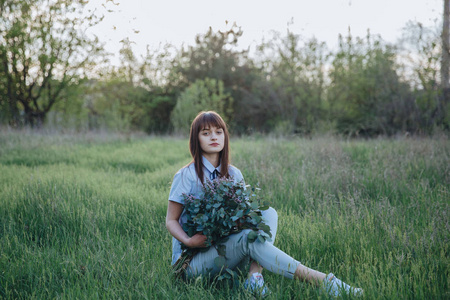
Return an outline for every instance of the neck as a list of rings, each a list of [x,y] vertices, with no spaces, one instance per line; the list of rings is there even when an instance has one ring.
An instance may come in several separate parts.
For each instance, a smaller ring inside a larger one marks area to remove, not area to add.
[[[218,153],[214,153],[210,154],[203,153],[203,156],[216,168],[218,167],[220,163],[219,159],[219,155]]]

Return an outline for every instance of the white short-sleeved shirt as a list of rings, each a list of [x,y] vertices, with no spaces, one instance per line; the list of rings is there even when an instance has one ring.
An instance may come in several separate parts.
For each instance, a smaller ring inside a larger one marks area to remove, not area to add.
[[[194,163],[192,163],[185,167],[184,167],[177,172],[174,177],[169,195],[169,201],[173,201],[184,205],[182,194],[190,194],[196,197],[200,197],[202,193],[202,184],[199,179],[196,172]],[[216,170],[220,173],[221,168],[220,164],[216,169],[205,157],[202,157],[204,180],[211,180],[212,173]],[[182,253],[181,244],[177,239],[173,238],[172,241],[172,265],[176,262]],[[240,170],[235,167],[230,165],[228,170],[230,176],[236,183],[243,182],[243,176]],[[186,221],[185,211],[183,211],[179,219],[181,227]]]

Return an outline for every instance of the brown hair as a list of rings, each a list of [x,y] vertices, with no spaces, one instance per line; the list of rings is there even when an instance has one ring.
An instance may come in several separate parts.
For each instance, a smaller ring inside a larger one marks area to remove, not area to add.
[[[200,145],[199,137],[199,132],[205,128],[217,127],[218,128],[223,129],[224,135],[224,146],[222,150],[219,154],[219,161],[221,166],[220,175],[222,177],[229,178],[229,172],[228,167],[230,162],[229,153],[229,135],[226,123],[223,120],[219,114],[213,111],[202,111],[196,116],[191,125],[190,131],[189,146],[190,152],[193,159],[194,166],[199,179],[203,183],[204,176],[202,164],[202,151]]]

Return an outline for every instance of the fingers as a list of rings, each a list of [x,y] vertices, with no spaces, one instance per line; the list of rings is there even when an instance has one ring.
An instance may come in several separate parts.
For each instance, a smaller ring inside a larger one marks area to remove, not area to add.
[[[199,242],[201,243],[200,247],[204,248],[208,246],[206,244],[207,238],[206,236],[202,234],[198,234],[199,236]]]
[[[206,244],[207,238],[205,235],[199,233],[197,234],[196,234],[190,238],[190,247],[195,248],[203,248],[208,246]]]

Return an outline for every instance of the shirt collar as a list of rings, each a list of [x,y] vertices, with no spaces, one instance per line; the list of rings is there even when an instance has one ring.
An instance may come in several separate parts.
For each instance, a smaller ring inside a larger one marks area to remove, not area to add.
[[[213,173],[215,169],[219,172],[220,172],[221,168],[221,165],[220,165],[216,168],[203,156],[202,157],[202,162],[204,167],[211,173]]]

